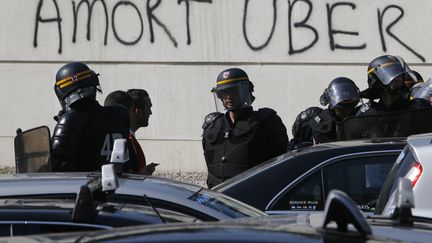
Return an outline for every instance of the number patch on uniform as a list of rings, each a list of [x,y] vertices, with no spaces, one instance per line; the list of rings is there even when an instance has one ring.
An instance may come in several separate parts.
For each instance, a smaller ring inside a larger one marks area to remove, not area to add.
[[[123,136],[119,133],[114,133],[112,134],[106,134],[105,139],[100,152],[100,155],[106,157],[106,161],[110,161],[110,159],[112,152],[114,141],[116,139],[123,138]]]

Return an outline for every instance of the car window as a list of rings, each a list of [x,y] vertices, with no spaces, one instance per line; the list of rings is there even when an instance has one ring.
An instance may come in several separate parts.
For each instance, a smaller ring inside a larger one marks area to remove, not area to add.
[[[271,210],[323,210],[324,206],[323,192],[322,188],[321,171],[317,171],[296,185],[284,195],[277,201],[276,201]]]
[[[70,223],[60,222],[46,222],[48,223],[40,222],[34,223],[29,221],[23,222],[4,223],[0,223],[0,236],[3,237],[15,236],[30,235],[38,234],[55,233],[71,232],[82,231],[88,231],[93,230],[106,229],[103,227],[88,225]]]
[[[373,210],[380,191],[393,164],[395,156],[375,156],[373,157],[368,157],[350,158],[349,161],[344,160],[334,163],[323,168],[324,182],[325,193],[328,194],[331,190],[336,189],[341,190],[348,194],[359,206],[364,211],[371,211]]]
[[[263,216],[266,214],[261,211],[231,198],[223,194],[214,192],[210,190],[202,189],[190,197],[189,196],[189,200],[193,201],[200,204],[224,214],[232,218],[237,218],[259,216]]]
[[[338,189],[347,193],[359,206],[364,211],[373,211],[377,199],[380,191],[393,164],[397,157],[397,153],[379,156],[363,156],[346,158],[326,166],[303,179],[290,188],[276,200],[270,209],[274,211],[283,210],[289,210],[293,211],[304,210],[324,210],[325,198],[323,195],[327,195],[333,189]]]

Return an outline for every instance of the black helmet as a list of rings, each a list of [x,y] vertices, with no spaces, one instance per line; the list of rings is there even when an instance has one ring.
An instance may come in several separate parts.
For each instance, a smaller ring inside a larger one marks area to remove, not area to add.
[[[99,84],[98,74],[91,70],[86,64],[79,62],[71,62],[61,67],[58,71],[56,75],[56,80],[54,89],[57,96],[64,110],[68,110],[71,105],[77,101],[85,98],[89,98],[96,99],[96,91],[100,91]]]
[[[373,99],[379,98],[379,92],[385,90],[390,93],[403,90],[407,92],[409,90],[405,85],[411,83],[416,83],[417,78],[415,74],[409,67],[401,57],[397,56],[388,55],[384,55],[374,59],[369,63],[367,72],[368,74],[368,88],[362,92],[362,97]]]
[[[351,79],[344,77],[338,77],[330,82],[329,86],[324,91],[320,98],[320,103],[323,105],[329,105],[329,109],[352,109],[357,105],[360,100],[360,93],[359,89],[356,85]]]
[[[251,105],[255,98],[252,94],[254,87],[251,81],[250,81],[246,72],[241,69],[237,68],[232,68],[222,71],[218,76],[216,82],[216,87],[211,90],[215,95],[216,106],[218,111],[222,109],[219,109],[217,99],[221,99],[223,107],[227,110],[241,109],[242,108],[251,106]],[[222,100],[224,96],[231,94],[238,98],[238,100],[233,100],[231,105],[223,104]]]

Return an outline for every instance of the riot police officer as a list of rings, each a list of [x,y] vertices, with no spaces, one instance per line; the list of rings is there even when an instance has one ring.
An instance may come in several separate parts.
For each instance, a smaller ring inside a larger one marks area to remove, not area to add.
[[[115,107],[103,107],[96,101],[96,92],[100,89],[98,75],[85,64],[80,62],[72,62],[61,67],[56,74],[56,81],[54,87],[55,92],[63,109],[63,113],[60,113],[52,136],[52,163],[53,171],[99,171],[102,165],[109,162],[115,138],[127,138],[129,130],[129,121],[127,111],[123,108],[119,106]]]
[[[356,115],[358,107],[356,107],[360,100],[360,93],[359,89],[351,79],[344,77],[338,77],[330,82],[328,88],[324,89],[323,93],[320,98],[320,103],[324,106],[328,105],[328,109],[323,109],[316,107],[311,107],[300,113],[297,117],[293,127],[293,133],[295,140],[290,142],[291,148],[295,149],[302,146],[340,140],[341,138],[341,128],[342,122],[346,117]]]
[[[430,107],[424,100],[409,100],[410,93],[409,89],[414,84],[418,82],[417,79],[421,76],[410,69],[409,67],[401,57],[389,55],[383,55],[371,61],[368,66],[368,88],[361,92],[361,97],[371,100],[361,108],[358,115],[372,115],[384,112],[390,112],[407,110]],[[378,103],[373,100],[379,99]]]
[[[288,138],[285,126],[280,118],[275,111],[269,108],[262,108],[258,110],[253,110],[252,103],[255,98],[252,94],[254,87],[244,70],[237,68],[231,68],[221,72],[217,78],[217,86],[212,90],[216,102],[218,111],[222,108],[226,110],[225,114],[218,112],[211,113],[204,118],[202,143],[208,171],[208,178],[207,183],[210,188],[260,163],[286,152],[288,144]]]

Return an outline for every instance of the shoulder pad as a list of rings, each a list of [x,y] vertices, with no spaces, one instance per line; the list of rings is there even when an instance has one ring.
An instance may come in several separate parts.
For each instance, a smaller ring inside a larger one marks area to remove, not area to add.
[[[299,122],[305,121],[309,120],[313,118],[319,114],[323,111],[323,109],[319,107],[310,107],[300,113],[297,117],[296,120],[299,120]]]
[[[59,116],[58,117],[58,124],[65,124],[72,120],[78,119],[79,116],[77,112],[74,111],[76,110],[72,110],[64,112]]]
[[[316,116],[310,120],[310,124],[312,129],[314,132],[315,133],[326,133],[330,131],[331,131],[333,122],[333,117],[330,111],[331,110],[326,109],[324,110]]]
[[[364,113],[371,109],[372,108],[371,103],[367,102],[369,103],[366,103],[360,106],[358,112],[359,113]]]
[[[202,127],[204,130],[213,122],[219,118],[223,116],[223,113],[217,112],[213,112],[209,114],[205,117],[204,122],[202,126]]]
[[[331,114],[330,110],[326,109],[323,110],[311,118],[311,122],[313,123],[320,124],[320,123],[328,120],[332,120],[333,118],[332,114]]]
[[[303,125],[301,124],[307,124],[307,122],[318,115],[323,109],[319,107],[310,107],[305,110],[301,112],[298,114],[292,127],[292,133],[295,137],[297,133],[298,135],[299,130]]]
[[[257,110],[258,113],[262,119],[264,119],[274,115],[277,113],[276,111],[270,108],[261,108]]]

